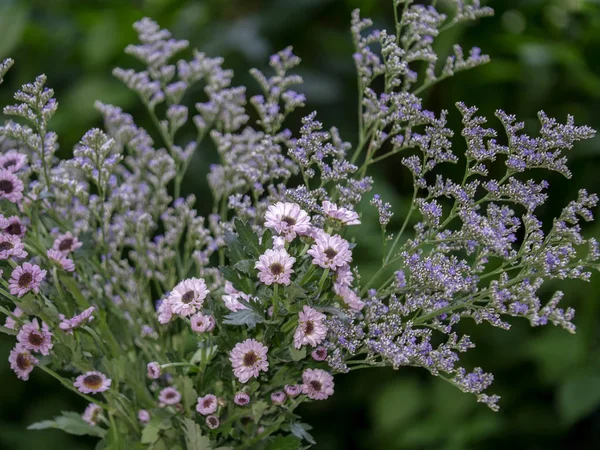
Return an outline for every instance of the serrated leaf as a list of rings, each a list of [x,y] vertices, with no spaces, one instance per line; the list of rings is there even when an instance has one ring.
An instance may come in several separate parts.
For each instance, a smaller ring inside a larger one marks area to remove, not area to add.
[[[159,437],[160,431],[159,423],[155,421],[151,421],[143,428],[141,438],[141,444],[153,444],[157,441]]]
[[[200,426],[194,421],[190,419],[183,419],[183,426],[185,434],[185,438],[186,446],[187,450],[212,450],[210,440],[207,436],[203,436]]]
[[[270,441],[267,447],[268,450],[297,450],[300,448],[301,442],[299,439],[292,435],[286,436],[278,436],[274,439]]]
[[[255,260],[249,259],[244,259],[242,260],[237,262],[234,266],[235,269],[245,274],[252,274],[253,268],[254,270]]]
[[[93,426],[84,421],[80,414],[73,412],[62,412],[62,415],[56,417],[52,420],[48,420],[32,424],[27,428],[30,430],[59,429],[67,433],[80,436],[83,435],[88,435],[103,438],[106,434],[107,431],[97,426]]]
[[[42,310],[39,305],[35,298],[31,294],[27,294],[15,304],[27,315],[34,316],[39,316]]]
[[[260,400],[260,401],[255,402],[253,403],[251,408],[252,412],[252,416],[254,420],[255,423],[258,423],[264,412],[269,406],[265,401]]]
[[[239,219],[235,219],[234,223],[236,232],[238,233],[239,241],[243,248],[252,256],[256,258],[261,255],[262,252],[259,244],[259,240],[257,234],[253,231],[251,226]]]
[[[224,319],[222,323],[232,325],[246,325],[250,328],[254,328],[257,324],[263,322],[263,318],[258,314],[254,311],[247,309],[238,311],[228,314]]]
[[[307,297],[305,290],[299,285],[296,283],[291,283],[290,285],[286,287],[284,292],[285,292],[286,297],[291,301],[293,301],[297,299],[302,299]]]
[[[305,347],[300,348],[302,349],[297,349],[292,346],[289,347],[289,352],[291,357],[293,361],[299,361],[305,359],[307,354],[307,351]]]
[[[197,401],[198,395],[194,388],[194,383],[192,379],[188,377],[181,377],[180,381],[181,389],[183,400],[183,404],[186,410],[188,409]]]
[[[291,425],[290,430],[292,434],[302,440],[305,440],[311,444],[315,445],[317,443],[312,436],[307,430],[313,429],[310,425],[302,423],[296,422]]]

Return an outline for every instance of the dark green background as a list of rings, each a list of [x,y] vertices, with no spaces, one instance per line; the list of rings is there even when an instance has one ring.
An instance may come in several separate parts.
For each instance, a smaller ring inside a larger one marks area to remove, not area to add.
[[[61,137],[61,154],[66,155],[89,127],[102,125],[92,103],[97,99],[119,105],[133,113],[140,124],[149,126],[148,116],[132,94],[110,75],[113,66],[133,67],[136,63],[121,50],[136,38],[130,24],[147,15],[211,56],[226,56],[226,67],[236,70],[235,84],[249,84],[251,94],[257,90],[247,73],[250,67],[264,68],[270,54],[290,44],[304,61],[300,69],[309,103],[302,113],[316,109],[326,126],[337,125],[346,141],[356,140],[356,92],[349,27],[350,11],[358,6],[380,26],[391,28],[391,0],[238,0],[160,0],[134,1],[48,0],[42,1],[0,0],[0,58],[12,56],[17,62],[0,88],[0,105],[9,103],[11,92],[44,71],[61,105],[52,125]],[[532,329],[518,321],[510,332],[464,324],[463,331],[471,332],[479,346],[466,357],[467,365],[480,365],[496,374],[495,391],[503,397],[499,414],[419,370],[370,370],[336,378],[336,394],[331,400],[306,406],[303,411],[322,449],[493,449],[511,447],[521,449],[600,448],[600,366],[599,337],[600,275],[590,283],[567,283],[560,287],[567,293],[565,303],[578,308],[576,337],[554,328]],[[585,123],[600,128],[600,0],[498,0],[486,2],[497,10],[496,17],[447,33],[438,46],[443,55],[457,39],[467,46],[478,45],[493,58],[492,64],[458,76],[430,90],[425,105],[432,110],[449,109],[455,130],[459,119],[452,103],[459,100],[477,105],[490,117],[497,107],[516,114],[533,130],[539,108],[564,121],[568,112],[574,114],[579,125]],[[25,432],[26,425],[66,409],[83,410],[85,404],[36,370],[28,383],[18,381],[5,362],[14,339],[0,339],[0,448],[14,450],[91,449],[94,442],[51,431]],[[578,146],[569,156],[574,178],[568,181],[549,174],[551,200],[539,213],[547,221],[582,187],[600,192],[600,141],[595,139]],[[375,169],[381,195],[395,206],[395,226],[407,208],[410,179],[396,160]],[[372,271],[380,240],[372,210],[366,209],[355,258],[366,276]],[[205,182],[189,175],[185,190],[199,194],[201,211],[210,207]],[[208,146],[198,153],[188,175],[204,174],[215,155]],[[584,229],[587,235],[600,235],[599,224]],[[299,116],[294,116],[289,126],[296,131]]]

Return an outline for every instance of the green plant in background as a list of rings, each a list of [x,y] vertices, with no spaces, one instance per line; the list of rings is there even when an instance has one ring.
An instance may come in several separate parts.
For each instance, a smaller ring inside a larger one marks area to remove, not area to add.
[[[415,430],[411,433],[407,432],[402,434],[406,436],[401,442],[396,441],[398,445],[402,446],[406,446],[411,445],[411,442],[418,447],[418,446],[423,445],[423,440],[420,444],[417,438],[420,436],[422,440],[425,435],[428,436],[429,441],[425,441],[435,445],[435,439],[443,439],[445,433],[443,424],[435,428],[442,430],[436,433],[432,433],[423,428],[419,429],[416,425],[414,421],[412,422],[409,421],[405,423],[411,423],[410,429],[411,428]],[[484,436],[488,433],[493,433],[494,430],[499,430],[497,419],[493,419],[497,422],[495,426],[485,426],[485,423],[479,426],[479,434],[473,431],[473,436]],[[418,417],[419,411],[423,411],[422,407],[420,408],[412,408],[414,409],[407,408],[404,412],[407,421],[412,417]],[[422,405],[426,405],[427,403],[426,398],[429,397],[430,393],[434,393],[438,391],[434,391],[421,389],[421,395],[418,400],[420,399],[419,403]],[[446,425],[449,429],[454,430],[457,435],[460,435],[461,431],[461,427],[457,427],[457,424]],[[456,445],[461,445],[460,442],[464,443],[469,441],[469,439],[465,438],[465,433],[464,431],[462,439],[460,436],[456,437]],[[440,418],[436,419],[434,414],[432,415],[430,420],[426,421],[428,423],[439,423],[443,422]],[[398,398],[402,399],[410,396],[405,390],[403,395],[401,390]],[[536,352],[542,353],[544,348],[547,348],[544,343],[540,343],[539,348]],[[583,379],[589,383],[593,383],[594,378],[593,377],[583,377]],[[572,395],[572,390],[566,389],[564,390],[568,394],[564,394],[564,398],[569,398],[569,395]],[[384,417],[389,417],[389,410],[383,409],[381,410],[384,414]],[[381,408],[385,408],[385,404],[377,403]],[[363,216],[363,222],[367,222],[365,216]],[[382,436],[383,433],[377,433],[376,435]],[[584,415],[586,410],[586,408],[582,409]],[[387,423],[393,423],[391,418]],[[414,392],[411,397],[416,398]],[[474,423],[473,430],[474,430],[477,429]],[[465,425],[462,429],[466,430],[467,426]],[[419,389],[415,389],[415,392],[419,392]],[[463,411],[469,411],[469,407]],[[468,415],[468,413],[464,413],[466,418]],[[492,423],[492,421],[488,421],[488,424]],[[552,358],[550,359],[556,360],[556,358]],[[562,341],[562,338],[556,338],[559,339]],[[558,341],[555,340],[557,345]],[[503,339],[507,339],[504,336]],[[581,342],[579,339],[577,342]],[[525,354],[524,357],[528,357]],[[393,413],[391,417],[394,417]],[[398,420],[402,420],[399,417]],[[426,424],[422,425],[426,427]],[[368,444],[366,448],[369,448]],[[594,317],[593,315],[590,317]],[[583,402],[579,402],[580,404]],[[401,217],[404,218],[405,216]]]

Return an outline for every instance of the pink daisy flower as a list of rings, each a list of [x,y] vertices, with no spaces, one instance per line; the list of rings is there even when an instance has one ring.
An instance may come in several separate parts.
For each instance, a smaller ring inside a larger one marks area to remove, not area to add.
[[[203,415],[209,415],[215,413],[218,407],[218,403],[216,395],[209,394],[203,397],[198,397],[197,402],[196,411]]]
[[[307,252],[307,253],[313,257],[313,263],[323,268],[335,270],[339,267],[347,266],[352,260],[352,254],[350,250],[349,243],[338,235],[332,236],[322,230],[316,235],[315,242]]]
[[[75,268],[74,263],[72,259],[68,258],[61,252],[57,250],[51,249],[47,251],[47,255],[49,259],[55,262],[64,270],[68,272],[73,272]]]
[[[52,334],[45,323],[40,329],[37,319],[34,320],[23,325],[17,335],[17,340],[25,348],[32,351],[41,353],[43,355],[48,355],[53,346],[52,341]]]
[[[334,283],[334,292],[339,296],[340,296],[347,306],[356,311],[360,311],[365,306],[364,302],[360,298],[358,294],[352,289],[346,286],[339,286]]]
[[[12,217],[8,218],[6,223],[1,224],[1,229],[2,227],[4,233],[22,238],[23,238],[26,232],[26,228],[23,224],[19,217],[15,216],[10,216]]]
[[[241,383],[246,383],[251,377],[258,377],[261,370],[267,373],[269,364],[267,358],[268,347],[253,339],[247,339],[234,347],[230,353],[230,360],[232,363],[234,374]]]
[[[197,309],[202,307],[205,299],[209,293],[204,279],[196,278],[191,278],[182,281],[172,290],[167,300],[173,313],[185,317],[189,316],[195,313]]]
[[[5,169],[15,173],[27,165],[27,156],[15,150],[10,150],[4,154],[0,156],[0,169]]]
[[[162,389],[159,395],[159,401],[166,405],[173,405],[178,403],[181,399],[181,394],[175,388],[171,387],[166,388]]]
[[[291,398],[292,398],[296,397],[302,393],[302,385],[285,385],[284,388],[285,394]]]
[[[112,384],[112,380],[107,378],[105,375],[100,372],[96,371],[90,371],[86,373],[78,376],[74,382],[74,386],[81,392],[87,394],[94,394],[108,390]]]
[[[74,316],[69,319],[63,317],[61,322],[59,323],[59,327],[68,334],[73,334],[73,329],[78,327],[85,323],[89,323],[95,319],[92,315],[96,308],[92,306],[88,308],[79,314]]]
[[[65,256],[79,248],[83,245],[77,238],[78,237],[73,236],[71,232],[65,232],[67,233],[58,236],[54,241],[52,249],[60,252]]]
[[[215,325],[215,321],[212,315],[203,315],[202,313],[198,313],[193,315],[190,319],[191,325],[192,330],[197,333],[201,333],[210,332],[214,329]]]
[[[270,228],[285,238],[290,243],[298,234],[302,235],[307,233],[310,227],[310,219],[307,213],[294,203],[287,203],[279,202],[274,205],[270,205],[265,215],[265,227]]]
[[[151,418],[150,414],[147,410],[143,409],[142,409],[138,411],[138,418],[141,423],[145,424],[149,422]]]
[[[317,348],[311,352],[311,357],[316,361],[320,361],[318,362],[324,361],[327,357],[327,350],[326,348],[321,346]]]
[[[239,291],[234,288],[232,283],[226,280],[225,289],[225,295],[222,296],[222,299],[227,309],[234,312],[248,308],[239,301],[240,298],[246,301],[256,301],[256,299],[247,294],[243,293]]]
[[[25,258],[28,253],[24,249],[24,245],[19,237],[8,234],[0,234],[0,260],[7,260],[10,258]]]
[[[339,287],[344,286],[351,286],[354,280],[354,276],[352,271],[349,265],[347,265],[337,269],[334,284]]]
[[[147,374],[148,378],[153,379],[158,379],[161,375],[161,369],[160,365],[156,362],[151,362],[147,364]]]
[[[35,365],[37,365],[39,361],[31,354],[29,350],[19,343],[10,352],[8,361],[9,361],[11,369],[14,371],[18,378],[26,382]]]
[[[39,292],[40,285],[46,274],[46,270],[41,270],[39,266],[27,262],[22,265],[17,267],[12,271],[10,280],[9,281],[9,289],[11,294],[20,297],[30,291],[37,293]]]
[[[5,322],[5,327],[13,330],[17,330],[18,329],[18,325],[13,317],[9,316],[7,316]],[[14,316],[18,318],[22,317],[24,313],[19,307],[15,307],[15,308],[12,313],[13,315]]]
[[[282,391],[278,391],[271,394],[271,400],[274,405],[281,405],[285,403],[286,398],[286,394]]]
[[[86,408],[82,416],[83,420],[89,424],[93,426],[97,425],[100,419],[102,412],[103,411],[101,407],[91,402]]]
[[[290,276],[294,271],[292,268],[296,258],[290,256],[285,249],[281,249],[275,250],[269,249],[259,257],[259,261],[255,262],[255,268],[259,270],[258,276],[261,282],[267,285],[270,285],[274,283],[288,285],[290,284]]]
[[[250,395],[244,392],[239,392],[235,394],[234,398],[234,402],[236,405],[243,406],[248,405],[250,402]]]
[[[299,319],[299,324],[294,334],[294,347],[298,349],[304,345],[310,345],[314,347],[325,339],[327,332],[327,328],[324,322],[326,316],[322,313],[306,305],[305,304],[302,311],[298,313]]]
[[[219,427],[220,423],[220,421],[217,416],[213,415],[210,415],[206,417],[205,422],[210,429],[215,429]]]
[[[303,373],[302,377],[303,379],[303,386],[302,391],[310,398],[314,400],[324,400],[334,393],[334,387],[333,376],[329,373],[320,369],[306,369]]]
[[[22,192],[24,187],[22,181],[14,174],[9,170],[3,168],[0,172],[0,199],[6,199],[12,203],[16,203],[20,201],[23,196]]]
[[[163,299],[160,303],[157,312],[159,324],[167,324],[172,320],[173,314],[170,304],[167,299]]]
[[[358,225],[361,223],[359,219],[359,215],[354,211],[349,210],[343,207],[339,207],[333,203],[328,201],[324,201],[322,205],[322,209],[324,214],[335,221],[339,222],[344,225]]]

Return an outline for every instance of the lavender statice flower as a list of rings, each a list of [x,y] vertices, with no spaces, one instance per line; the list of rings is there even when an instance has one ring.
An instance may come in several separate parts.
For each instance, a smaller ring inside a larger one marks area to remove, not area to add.
[[[169,303],[172,313],[185,317],[192,315],[203,305],[205,299],[209,293],[204,279],[198,278],[191,278],[182,281],[174,287],[166,301]]]
[[[40,328],[37,318],[32,321],[27,323],[22,326],[17,335],[17,340],[24,348],[32,351],[41,353],[43,355],[49,355],[50,351],[53,347],[52,338],[53,334],[49,331],[48,327],[44,322]]]
[[[246,383],[250,378],[259,376],[260,371],[268,372],[269,363],[267,357],[268,347],[253,339],[248,339],[235,345],[230,354],[229,358],[232,364],[234,374],[241,383]]]
[[[86,408],[82,416],[83,420],[89,424],[93,426],[97,425],[99,421],[102,414],[103,409],[98,405],[91,402]]]
[[[30,291],[37,293],[39,292],[41,283],[47,272],[38,266],[27,262],[22,265],[17,267],[12,271],[10,280],[9,281],[9,290],[12,295],[16,295],[17,297],[21,297]]]
[[[112,383],[112,380],[106,377],[103,373],[96,371],[90,371],[78,376],[74,382],[74,386],[81,392],[87,394],[94,394],[107,391],[110,387]]]
[[[12,370],[14,371],[18,378],[24,381],[28,381],[29,376],[33,369],[39,362],[26,347],[19,343],[11,350],[8,361]]]
[[[310,345],[314,347],[323,341],[327,333],[327,328],[324,322],[325,316],[326,315],[306,305],[305,305],[298,315],[298,326],[294,334],[294,347],[298,349],[304,345]]]
[[[7,260],[10,258],[26,258],[28,253],[24,250],[24,244],[19,237],[7,234],[0,234],[0,260]]]
[[[280,249],[276,250],[268,249],[259,259],[255,264],[255,268],[259,270],[259,274],[258,275],[261,282],[267,285],[276,284],[280,284],[289,285],[291,274],[295,272],[292,268],[296,259],[288,254],[288,252],[284,249]]]
[[[352,260],[352,254],[348,242],[338,235],[332,236],[322,230],[316,235],[315,242],[307,252],[307,253],[313,257],[313,263],[325,269],[335,270],[338,268],[347,266]]]
[[[310,218],[306,212],[300,208],[300,206],[294,203],[287,203],[279,202],[269,207],[265,215],[265,227],[272,229],[284,237],[289,243],[298,235],[304,235],[308,233],[311,226],[310,222]]]
[[[303,385],[302,392],[310,398],[314,400],[325,400],[334,393],[334,387],[333,376],[324,370],[318,369],[306,369],[302,375]]]
[[[161,390],[159,396],[159,402],[164,405],[175,405],[181,401],[181,395],[178,390],[172,387],[168,387]]]
[[[203,397],[198,397],[197,401],[196,410],[200,414],[205,415],[210,415],[216,412],[218,407],[217,397],[212,394],[208,394]]]

